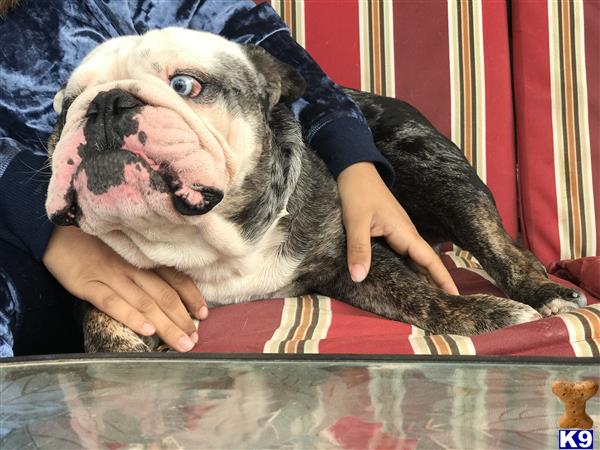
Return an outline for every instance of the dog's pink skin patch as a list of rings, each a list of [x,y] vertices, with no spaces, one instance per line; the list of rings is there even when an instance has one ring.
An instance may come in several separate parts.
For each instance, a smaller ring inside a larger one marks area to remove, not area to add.
[[[196,184],[223,190],[226,178],[224,158],[224,154],[215,155],[211,145],[205,145],[195,132],[181,119],[179,115],[169,109],[160,107],[145,107],[134,118],[139,124],[138,133],[127,137],[124,143],[124,148],[144,158],[150,166],[156,169],[162,164],[168,165],[170,171],[177,176],[183,186],[190,186]],[[140,132],[144,132],[145,138],[144,144],[140,138]]]
[[[101,194],[95,194],[87,189],[88,178],[84,170],[78,173],[73,183],[78,195],[78,201],[83,214],[80,225],[83,230],[94,234],[105,233],[117,228],[124,223],[144,223],[158,211],[171,209],[170,194],[166,193],[158,193],[150,187],[150,177],[148,171],[136,167],[139,163],[125,165],[124,174],[127,182],[120,185],[111,187],[105,192]]]
[[[81,159],[78,154],[78,147],[81,143],[85,143],[85,139],[82,128],[70,135],[61,139],[55,149],[52,158],[52,169],[53,175],[49,184],[48,193],[46,204],[46,210],[49,216],[50,216],[64,209],[67,205],[65,198],[70,188],[75,173],[81,162]]]

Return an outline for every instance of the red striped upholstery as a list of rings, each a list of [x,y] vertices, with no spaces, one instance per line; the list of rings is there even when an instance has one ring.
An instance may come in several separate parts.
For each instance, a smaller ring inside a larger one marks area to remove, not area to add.
[[[521,224],[526,242],[536,255],[546,264],[557,260],[599,255],[600,241],[597,236],[600,224],[600,4],[596,1],[530,2],[532,1],[513,1],[513,60],[522,210]]]

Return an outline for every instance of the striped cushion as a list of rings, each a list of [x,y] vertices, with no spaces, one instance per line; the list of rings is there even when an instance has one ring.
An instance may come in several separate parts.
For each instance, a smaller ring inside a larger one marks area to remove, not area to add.
[[[600,224],[600,86],[600,3],[596,1],[523,1],[513,1],[513,59],[522,210],[522,227],[527,244],[544,263],[587,256],[599,255],[600,242],[597,237]]]
[[[387,320],[328,297],[307,295],[301,297],[266,300],[211,309],[209,320],[202,323],[199,329],[199,343],[193,351],[205,353],[235,352],[248,353],[315,353],[461,355],[580,356],[600,356],[600,304],[592,297],[588,297],[593,304],[575,312],[515,326],[474,337],[431,335],[418,328],[404,323]],[[495,286],[476,260],[459,249],[455,248],[441,255],[461,292],[467,294],[481,292],[502,296],[502,292]],[[573,288],[568,282],[560,282]]]
[[[343,1],[310,1],[271,0],[271,4],[289,25],[296,40],[307,49],[331,78],[339,84],[405,100],[420,109],[436,127],[458,144],[494,193],[504,224],[514,237],[517,230],[516,176],[508,40],[507,11],[505,1],[492,2],[416,1],[399,2],[350,0]]]

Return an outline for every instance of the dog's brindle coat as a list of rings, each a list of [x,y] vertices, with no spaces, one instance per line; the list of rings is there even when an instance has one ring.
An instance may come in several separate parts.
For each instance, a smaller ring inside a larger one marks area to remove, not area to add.
[[[239,226],[243,240],[254,243],[275,229],[284,237],[273,251],[281,258],[298,262],[291,282],[270,294],[288,296],[314,292],[340,299],[352,305],[394,320],[404,321],[434,333],[473,335],[537,318],[539,313],[548,315],[586,304],[585,298],[576,292],[549,281],[543,266],[531,253],[516,246],[503,228],[491,194],[457,147],[440,133],[414,108],[401,101],[352,90],[345,90],[357,103],[367,119],[377,146],[396,170],[396,182],[390,189],[410,216],[421,235],[432,244],[450,240],[473,254],[512,300],[486,295],[451,296],[424,280],[407,257],[395,254],[381,238],[372,240],[372,265],[368,277],[361,283],[354,283],[349,276],[346,261],[346,244],[336,184],[324,164],[303,142],[300,126],[287,106],[276,98],[288,100],[301,95],[302,83],[297,74],[258,48],[245,47],[246,54],[267,83],[258,91],[246,69],[234,61],[223,61],[222,77],[235,73],[237,78],[225,80],[235,87],[221,92],[208,92],[203,101],[214,102],[220,97],[229,109],[256,118],[263,145],[255,167],[238,187],[226,194],[221,214]],[[90,308],[84,321],[86,351],[149,351],[159,345],[156,338],[142,338],[95,308]],[[131,103],[111,128],[112,137],[106,138],[106,120],[91,110],[85,129],[88,144],[104,139],[117,139],[117,166],[132,156],[119,150],[125,137],[139,131],[132,114],[143,104],[129,93],[115,91],[109,94]],[[68,209],[51,217],[56,222],[69,223],[81,213],[72,197]],[[97,180],[89,185],[98,190],[123,182],[123,167],[114,172],[116,179]],[[50,143],[51,151],[58,140],[71,98],[66,98],[62,113]],[[176,200],[174,195],[174,206],[181,214],[195,214]],[[166,189],[169,185],[156,180],[156,189]],[[89,144],[80,154],[94,150]],[[265,297],[265,292],[256,292],[257,297]],[[140,142],[146,137],[139,132]]]

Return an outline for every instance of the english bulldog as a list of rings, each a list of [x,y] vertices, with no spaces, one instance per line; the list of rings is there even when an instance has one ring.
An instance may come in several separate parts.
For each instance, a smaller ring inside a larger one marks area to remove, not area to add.
[[[184,29],[168,28],[140,35],[115,38],[100,45],[86,57],[54,99],[59,118],[49,142],[52,173],[46,204],[48,216],[57,225],[75,225],[105,242],[130,263],[141,268],[173,267],[193,278],[210,305],[223,305],[265,298],[321,293],[390,319],[407,322],[435,334],[474,335],[582,306],[586,303],[583,295],[549,281],[541,263],[529,252],[516,245],[503,228],[491,194],[455,144],[439,133],[416,109],[399,100],[346,89],[346,93],[360,106],[372,131],[376,145],[393,166],[397,175],[391,190],[409,214],[421,235],[432,244],[450,240],[472,253],[511,299],[479,294],[451,296],[425,280],[407,257],[394,253],[382,239],[372,239],[372,269],[362,283],[352,282],[346,264],[346,244],[336,183],[323,163],[302,139],[301,128],[287,104],[302,95],[305,82],[296,71],[255,46],[239,45],[212,34]],[[86,351],[150,351],[158,342],[145,339],[92,307],[84,321]]]

